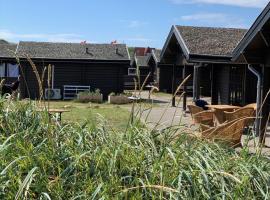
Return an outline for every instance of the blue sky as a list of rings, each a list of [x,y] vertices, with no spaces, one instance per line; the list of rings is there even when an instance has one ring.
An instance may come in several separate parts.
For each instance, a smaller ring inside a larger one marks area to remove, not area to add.
[[[161,48],[164,43],[170,29],[173,24],[199,26],[234,27],[249,28],[261,11],[268,2],[268,0],[0,0],[0,38],[13,42],[18,42],[19,40],[28,41],[72,42],[79,42],[85,40],[90,43],[109,43],[114,40],[116,40],[121,43],[125,43],[131,46],[151,46]]]

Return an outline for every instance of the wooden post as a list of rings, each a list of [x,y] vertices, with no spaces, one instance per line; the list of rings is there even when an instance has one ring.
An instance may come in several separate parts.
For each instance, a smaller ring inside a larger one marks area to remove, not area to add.
[[[200,64],[195,64],[194,66],[193,81],[193,99],[194,103],[197,99],[199,99],[200,94],[199,93],[199,67],[201,66],[201,62]]]
[[[175,64],[173,64],[173,71],[172,75],[173,73],[172,82],[172,107],[175,107],[176,106],[175,101],[175,95],[174,97],[175,89]]]
[[[183,93],[184,91],[183,100],[183,110],[185,113],[187,106],[187,101],[186,86],[186,82],[183,87]],[[182,74],[183,80],[186,78],[186,65],[184,65]]]
[[[193,102],[197,101],[196,100],[196,96],[195,98],[196,94],[196,73],[197,73],[196,69],[196,65],[194,65],[193,74]]]
[[[218,99],[217,84],[216,82],[217,78],[217,74],[215,72],[215,65],[212,64],[211,67],[211,104],[216,105],[214,104],[218,104]]]
[[[200,99],[200,95],[201,91],[200,86],[200,73],[201,69],[200,71],[201,64],[199,64],[197,68],[197,72],[196,85],[196,90],[197,88],[196,95],[196,99]]]

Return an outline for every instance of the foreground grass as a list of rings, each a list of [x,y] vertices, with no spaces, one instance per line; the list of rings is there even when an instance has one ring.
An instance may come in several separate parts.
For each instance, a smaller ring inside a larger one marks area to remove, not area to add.
[[[130,126],[127,131],[109,131],[106,120],[99,118],[96,124],[77,124],[71,123],[61,124],[49,123],[48,114],[36,112],[34,104],[10,103],[7,108],[3,99],[0,103],[0,192],[0,199],[244,199],[269,199],[270,162],[268,158],[260,155],[250,155],[244,150],[238,154],[233,150],[214,144],[207,143],[187,136],[183,133],[177,138],[173,137],[177,131],[172,129],[168,129],[161,132],[153,132],[137,126]]]

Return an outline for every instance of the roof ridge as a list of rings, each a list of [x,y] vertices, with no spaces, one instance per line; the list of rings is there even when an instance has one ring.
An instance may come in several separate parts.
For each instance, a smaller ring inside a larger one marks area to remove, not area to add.
[[[123,43],[114,44],[106,43],[88,43],[84,44],[72,42],[55,42],[39,41],[19,41],[19,43],[29,43],[44,44],[66,44],[81,45],[112,45],[110,46],[120,45],[127,46],[127,44]]]
[[[197,28],[201,28],[216,29],[225,29],[240,30],[249,30],[245,28],[228,27],[218,27],[204,26],[196,26],[182,25],[175,25],[173,26],[180,27],[184,27]]]

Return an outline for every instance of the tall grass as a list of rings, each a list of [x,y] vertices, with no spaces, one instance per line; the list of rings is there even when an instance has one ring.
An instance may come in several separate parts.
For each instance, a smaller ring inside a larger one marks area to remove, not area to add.
[[[47,112],[37,112],[35,103],[24,101],[8,101],[0,98],[0,199],[244,199],[269,199],[270,162],[268,158],[261,155],[250,155],[244,150],[237,154],[234,150],[213,143],[209,143],[190,137],[184,133],[176,137],[175,131],[168,129],[154,133],[140,126],[129,126],[127,132],[119,132],[111,131],[102,117],[96,125],[89,125],[49,123],[49,118]]]

